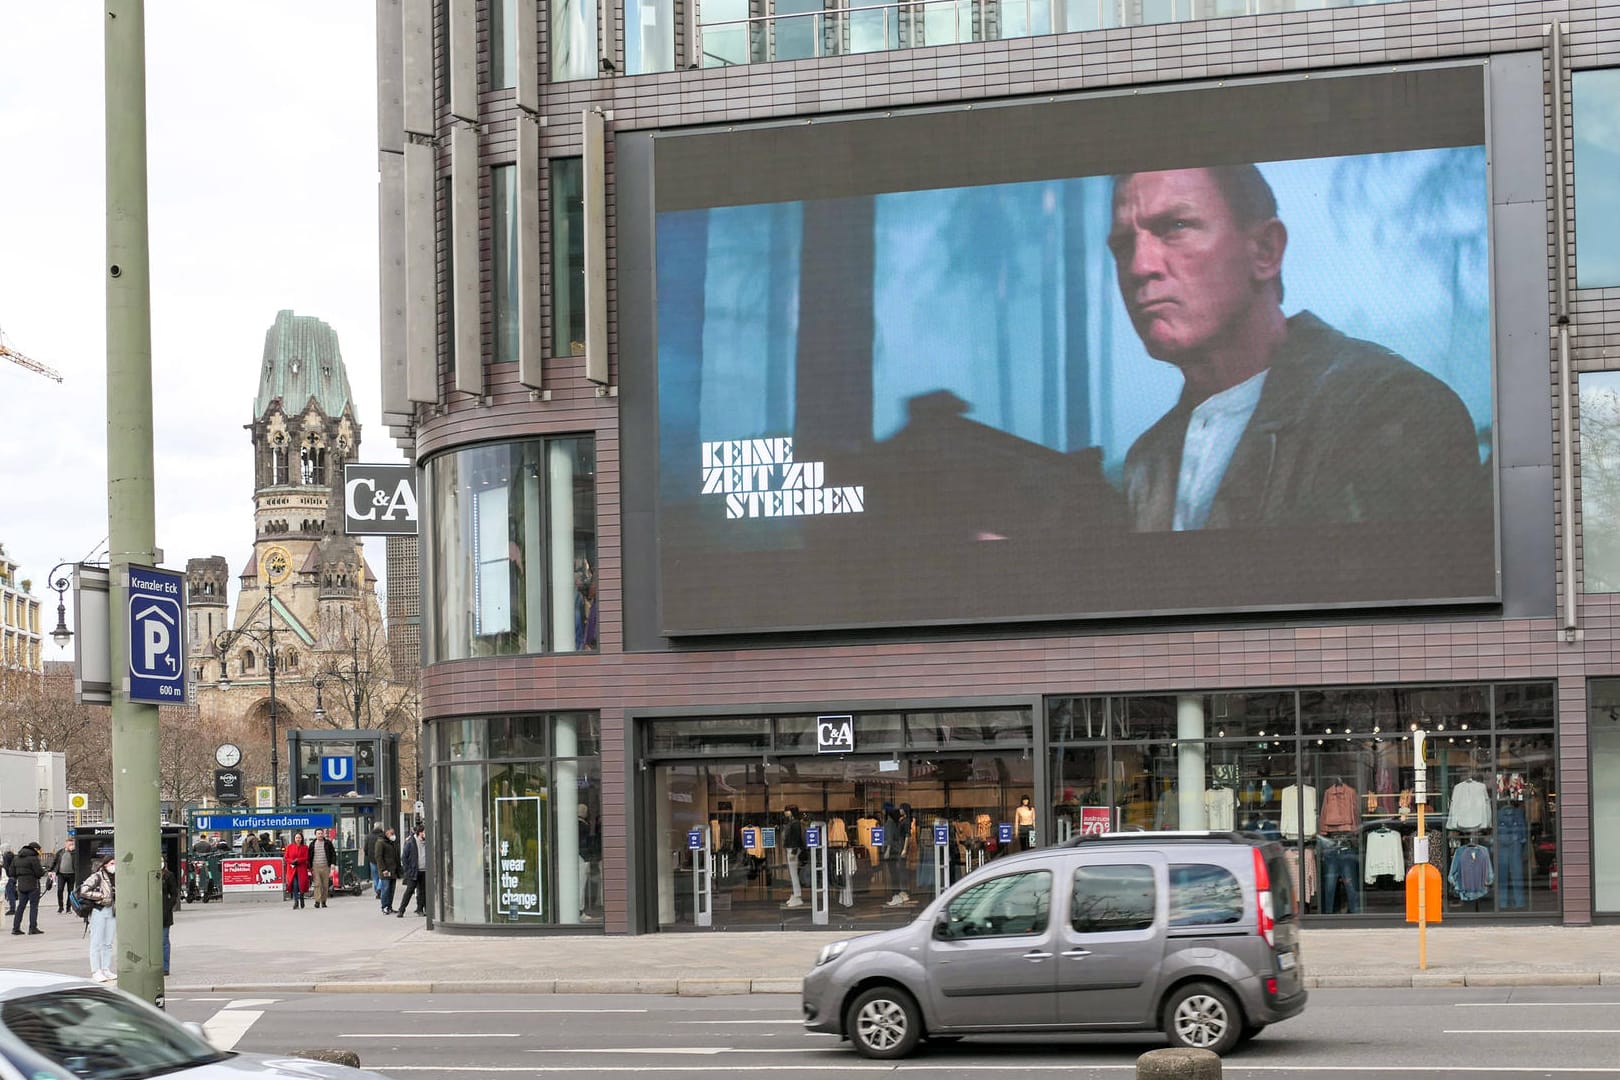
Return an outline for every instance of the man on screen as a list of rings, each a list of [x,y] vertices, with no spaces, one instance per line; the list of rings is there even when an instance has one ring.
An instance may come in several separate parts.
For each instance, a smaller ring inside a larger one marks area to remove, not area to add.
[[[1479,462],[1476,431],[1466,408],[1449,386],[1383,347],[1345,336],[1306,311],[1288,318],[1282,313],[1282,264],[1288,236],[1268,182],[1252,164],[1121,175],[1115,181],[1109,242],[1125,307],[1149,355],[1179,367],[1185,379],[1179,402],[1138,439],[1126,455],[1123,486],[1136,532],[1432,520],[1476,513],[1489,506],[1487,477]]]

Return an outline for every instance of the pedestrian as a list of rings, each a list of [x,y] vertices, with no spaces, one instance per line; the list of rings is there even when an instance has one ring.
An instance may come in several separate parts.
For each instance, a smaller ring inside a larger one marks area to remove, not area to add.
[[[64,842],[62,847],[56,851],[52,861],[52,872],[55,877],[55,891],[59,913],[67,913],[69,909],[66,900],[72,893],[76,875],[75,852],[76,839],[69,837]]]
[[[4,893],[6,904],[5,915],[14,915],[17,897],[15,879],[12,872],[15,855],[13,846],[9,843],[0,848],[0,871],[5,877]]]
[[[310,845],[310,866],[316,908],[327,908],[332,872],[337,863],[336,850],[331,841],[326,837],[324,829],[317,829]]]
[[[384,838],[384,829],[380,826],[376,826],[371,830],[366,839],[364,847],[364,856],[370,871],[374,896],[380,897],[382,890],[380,872],[376,858],[376,847],[378,842]]]
[[[12,865],[12,872],[17,891],[12,934],[20,937],[23,933],[21,928],[24,912],[29,915],[29,934],[40,934],[44,932],[38,928],[38,907],[45,871],[40,860],[40,844],[31,841],[16,853]]]
[[[305,907],[305,894],[308,890],[309,880],[310,850],[304,839],[302,832],[295,832],[292,840],[284,850],[283,855],[289,890],[294,900],[295,910]]]
[[[416,914],[425,916],[427,865],[427,851],[425,837],[425,826],[417,824],[413,834],[404,843],[401,855],[401,879],[407,884],[404,896],[399,900],[396,917],[403,918],[414,894],[416,901]]]
[[[389,827],[377,842],[375,852],[381,884],[380,897],[381,909],[384,914],[393,914],[392,903],[396,883],[400,870],[400,858],[394,830]]]
[[[116,974],[113,968],[116,932],[115,911],[116,890],[115,885],[116,861],[114,854],[110,853],[97,862],[95,870],[79,888],[78,893],[82,900],[92,905],[89,922],[90,938],[89,954],[92,979],[101,982],[115,982]]]
[[[246,837],[243,844],[242,852],[244,856],[259,854],[259,843],[257,835],[250,832]]]
[[[170,933],[179,899],[180,892],[177,880],[170,868],[165,855],[161,862],[162,914],[162,953],[163,961],[162,974],[166,976],[170,975],[171,946],[170,941]]]

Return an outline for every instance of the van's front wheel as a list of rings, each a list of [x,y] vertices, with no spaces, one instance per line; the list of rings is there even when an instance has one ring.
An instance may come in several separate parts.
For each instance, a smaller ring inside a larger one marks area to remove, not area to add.
[[[1179,989],[1166,1003],[1163,1015],[1164,1029],[1173,1046],[1208,1050],[1223,1056],[1233,1049],[1241,1039],[1244,1027],[1241,1011],[1229,992],[1213,983],[1193,983]]]
[[[850,1004],[846,1030],[854,1049],[864,1057],[878,1059],[892,1059],[905,1057],[914,1051],[922,1035],[922,1023],[920,1010],[912,997],[904,990],[890,986],[878,986],[863,992]]]

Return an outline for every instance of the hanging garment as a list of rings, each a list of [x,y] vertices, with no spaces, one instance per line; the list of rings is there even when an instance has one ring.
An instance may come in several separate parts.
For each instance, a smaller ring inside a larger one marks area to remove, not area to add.
[[[1364,883],[1373,884],[1378,876],[1389,875],[1402,882],[1405,876],[1405,860],[1403,856],[1400,834],[1391,829],[1376,829],[1367,834],[1366,851],[1364,862]]]
[[[1316,789],[1310,785],[1295,786],[1291,784],[1281,790],[1281,831],[1284,837],[1292,839],[1301,836],[1301,801],[1304,815],[1303,830],[1305,835],[1314,835],[1317,831],[1317,814]]]
[[[827,842],[830,847],[846,847],[849,843],[849,838],[847,826],[844,820],[838,817],[834,817],[829,820],[827,831]]]
[[[1234,829],[1235,807],[1235,794],[1230,788],[1211,788],[1204,793],[1207,828],[1214,831],[1230,831]]]
[[[1285,859],[1288,865],[1297,910],[1312,905],[1318,889],[1318,878],[1316,852],[1313,848],[1307,848],[1304,853],[1304,881],[1301,880],[1301,858],[1299,850],[1291,845],[1285,852]]]
[[[1499,902],[1502,909],[1518,909],[1525,907],[1527,871],[1530,855],[1528,826],[1523,809],[1515,804],[1499,806],[1496,822],[1497,867],[1500,879]]]
[[[1469,778],[1457,784],[1452,792],[1446,828],[1452,831],[1470,831],[1491,829],[1492,823],[1489,793],[1485,783]]]
[[[1175,831],[1180,828],[1179,800],[1178,790],[1174,785],[1170,785],[1161,793],[1155,808],[1154,829]]]
[[[1358,796],[1353,788],[1343,783],[1337,783],[1324,792],[1318,830],[1324,833],[1353,831],[1358,827],[1359,817],[1357,802]]]
[[[857,832],[859,845],[866,850],[869,862],[875,865],[879,860],[879,853],[876,847],[872,842],[872,831],[880,824],[876,818],[863,817],[857,820]]]
[[[1478,900],[1488,895],[1495,880],[1489,852],[1478,844],[1469,843],[1460,847],[1454,855],[1447,879],[1449,884],[1460,900],[1467,902]]]

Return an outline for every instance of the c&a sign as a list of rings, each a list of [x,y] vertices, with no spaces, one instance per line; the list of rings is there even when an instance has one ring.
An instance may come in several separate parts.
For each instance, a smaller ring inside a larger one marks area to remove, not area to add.
[[[415,483],[415,467],[407,464],[374,464],[346,463],[344,469],[345,534],[350,535],[415,535],[418,530],[418,504]]]
[[[855,746],[852,715],[825,715],[816,717],[817,731],[817,745],[818,753],[853,753]]]

